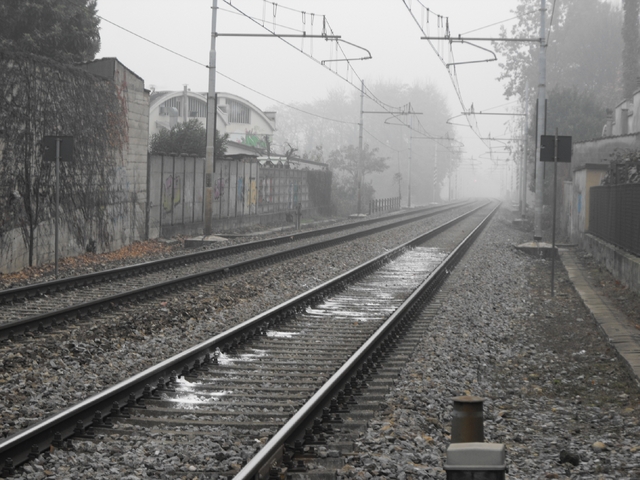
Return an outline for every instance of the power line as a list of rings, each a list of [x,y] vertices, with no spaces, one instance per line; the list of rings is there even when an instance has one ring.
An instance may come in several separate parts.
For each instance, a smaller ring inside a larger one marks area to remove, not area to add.
[[[217,70],[216,73],[248,90],[277,103],[291,109],[313,117],[332,122],[348,125],[358,125],[359,123],[335,119],[310,112],[290,104],[283,102],[244,84]],[[427,131],[418,120],[418,124],[421,128],[421,131],[410,127],[394,114],[403,112],[407,106],[398,107],[394,107],[380,100],[369,88],[365,87],[365,93],[368,98],[386,110],[388,109],[389,113],[399,120],[401,124],[420,134],[437,140],[438,139]],[[97,15],[98,18],[118,28],[172,54],[203,67],[210,68],[205,64],[162,45],[116,23],[101,16]],[[251,19],[256,24],[256,19],[238,10],[238,13],[225,9],[224,11]],[[369,132],[367,132],[370,136],[384,146],[396,152],[396,150],[390,147],[380,140],[375,137]],[[300,13],[305,13],[300,11],[286,7],[286,9]],[[326,25],[330,32],[334,33],[327,21]],[[297,49],[291,42],[283,41]],[[354,70],[354,73],[359,80],[360,78]],[[450,148],[445,145],[441,145],[448,149]],[[352,82],[347,82],[354,86]],[[301,52],[308,56],[305,52]],[[278,35],[272,32],[276,36]]]
[[[208,65],[202,63],[170,49],[159,44],[136,33],[109,20],[101,16],[97,15],[98,18],[117,27],[156,46],[169,52],[201,66],[208,68]]]
[[[352,122],[347,122],[318,115],[304,110],[273,98],[237,81],[217,70],[218,74],[243,87],[277,103],[311,116],[338,123],[353,125],[358,123]],[[205,68],[209,68],[209,66],[166,47],[126,28],[101,16],[97,15],[97,17],[129,33],[162,49]],[[399,107],[394,107],[383,102],[374,95],[372,91],[365,87],[368,93],[367,97],[382,107],[386,108],[399,110]],[[224,9],[223,11],[247,18],[260,25],[256,18],[246,14],[230,4],[227,0],[223,0],[235,9],[233,10]],[[280,39],[318,63],[318,61],[293,45],[293,44],[281,38]],[[277,6],[288,10],[303,14],[308,13],[286,7]],[[334,32],[324,17],[324,23],[331,33]],[[360,77],[347,60],[351,69],[360,81]],[[263,29],[264,28],[275,36],[278,35],[262,25]],[[343,77],[329,69],[333,73],[344,79]],[[308,14],[313,18],[317,14]],[[288,28],[295,31],[293,28],[283,26],[283,28]],[[355,87],[353,83],[345,79],[349,83]],[[344,51],[340,48],[344,56]]]
[[[451,68],[447,67],[447,63],[439,51],[430,40],[427,40],[429,44],[445,67],[449,76],[460,104],[465,112],[466,108],[463,100],[455,65]],[[414,21],[424,36],[428,37],[427,33],[420,22],[418,22],[411,5],[407,4],[407,0],[401,0],[411,15]],[[418,3],[422,8],[422,13],[427,12],[427,15],[431,11],[419,0]],[[448,18],[445,21],[446,29],[444,37],[450,37]],[[466,119],[469,126],[479,138],[481,133],[475,131],[468,118]],[[449,52],[450,60],[454,58],[451,42],[449,45]],[[437,15],[437,19],[446,18],[440,15]],[[439,27],[442,23],[438,20]],[[448,62],[452,64],[456,62]],[[429,23],[427,16],[427,23]]]
[[[549,27],[549,31],[547,35],[546,42],[547,46],[548,45],[553,23],[554,16],[556,4],[557,3],[556,0],[554,0],[552,8],[552,10]]]
[[[461,35],[467,35],[467,34],[476,32],[494,26],[502,24],[515,19],[519,18],[523,16],[529,15],[537,12],[537,10],[532,10],[528,12],[527,12],[522,15],[517,15],[513,17],[493,23],[488,25],[471,30],[460,34]]]
[[[427,38],[428,43],[436,53],[438,57],[445,67],[449,76],[463,111],[467,111],[462,94],[455,64],[452,46],[453,42],[449,42],[449,53],[451,61],[447,63],[436,47],[433,44],[429,38]],[[486,144],[482,137],[475,115],[467,115],[465,118],[468,126],[487,148],[492,148]],[[407,0],[401,0],[411,15],[418,27],[426,38],[430,36],[425,31],[421,23],[417,19],[411,5],[407,4]],[[446,31],[442,38],[451,38],[448,19],[447,17],[438,16],[446,19]],[[429,13],[429,9],[423,4],[421,0],[417,0],[418,4]]]
[[[373,139],[379,143],[386,148],[396,153],[399,153],[400,151],[390,146],[381,140],[376,137],[370,132],[366,129],[363,128],[363,131],[366,133]]]
[[[241,86],[247,89],[268,99],[292,109],[311,116],[332,122],[350,125],[358,125],[358,122],[350,122],[342,120],[334,119],[306,111],[294,106],[280,101],[276,99],[258,91],[228,76],[217,70],[216,73]]]
[[[353,125],[357,125],[357,122],[350,122],[334,119],[309,112],[271,97],[232,78],[217,70],[216,73],[241,86],[253,92],[279,104],[308,115],[326,120],[332,122]],[[186,56],[164,46],[115,23],[101,16],[97,16],[101,19],[137,37],[171,53],[205,68],[209,68],[209,66]]]
[[[299,48],[289,41],[278,35],[275,31],[270,29],[265,25],[267,19],[263,19],[262,24],[253,17],[247,14],[235,6],[231,4],[231,0],[222,0],[228,5],[237,11],[237,12],[293,48],[328,70],[355,88],[361,88],[348,78],[349,71],[355,76],[359,84],[362,84],[362,79],[353,66],[350,58],[348,58],[342,46],[343,42],[361,49],[364,48],[342,40],[336,40],[336,55],[339,50],[344,58],[337,60],[330,59],[331,62],[338,61],[343,61],[347,64],[346,76],[341,75],[337,70],[335,71],[327,66],[325,61],[319,61],[311,54],[307,53],[301,48]],[[323,32],[328,32],[334,36],[334,32],[329,22],[324,15],[310,13],[284,6],[265,0],[263,5],[270,4],[274,10],[274,14],[280,8],[295,12],[300,14],[303,20],[307,14],[312,19],[316,17],[322,17],[323,25]],[[400,108],[389,105],[382,101],[369,89],[365,85],[365,96],[376,103],[383,108],[394,110],[400,110]],[[359,60],[369,59],[367,58],[360,58]]]
[[[276,25],[280,28],[281,28],[302,34],[303,30],[296,29],[292,27],[287,26],[283,24],[274,24]],[[218,10],[234,15],[241,17],[243,16],[242,14],[234,10],[218,7]],[[248,17],[254,20],[258,20],[257,17]]]

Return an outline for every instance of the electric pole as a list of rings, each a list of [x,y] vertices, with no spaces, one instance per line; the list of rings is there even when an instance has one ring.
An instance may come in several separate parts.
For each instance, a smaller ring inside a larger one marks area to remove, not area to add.
[[[408,208],[411,208],[411,178],[412,180],[411,174],[412,152],[412,141],[413,135],[412,137],[413,127],[413,117],[411,114],[410,118],[410,124],[409,147],[409,153],[408,176]],[[411,113],[411,104],[409,104],[409,112]]]
[[[215,149],[215,123],[217,112],[215,89],[216,65],[216,34],[217,8],[217,0],[212,0],[212,16],[211,41],[209,63],[209,75],[207,101],[206,145],[205,172],[205,194],[204,217],[204,235],[210,235],[212,231],[213,203],[213,176],[215,168],[215,159],[214,155]]]
[[[361,191],[362,185],[363,153],[363,123],[364,113],[363,109],[364,101],[364,80],[362,80],[361,87],[361,99],[360,112],[359,135],[359,145],[358,156],[357,177],[358,187],[357,210],[357,214],[360,215],[361,213]]]
[[[529,102],[529,83],[527,80],[526,85],[525,115],[523,131],[523,154],[521,170],[521,189],[520,193],[521,197],[520,204],[520,212],[521,220],[525,218],[527,206],[526,204],[527,198],[527,169],[528,147],[528,134]]]
[[[541,0],[540,15],[540,34],[539,67],[538,102],[537,117],[536,160],[536,189],[534,219],[534,241],[542,241],[542,223],[543,201],[544,186],[543,165],[541,161],[541,144],[540,137],[544,132],[545,109],[546,89],[546,38],[545,28],[546,12],[546,5],[545,0]]]

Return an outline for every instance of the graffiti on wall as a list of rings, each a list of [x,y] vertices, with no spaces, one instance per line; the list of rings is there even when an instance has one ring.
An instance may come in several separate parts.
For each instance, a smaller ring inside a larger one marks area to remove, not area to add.
[[[249,205],[252,206],[256,205],[257,199],[257,184],[255,179],[251,179],[250,181],[249,196]]]
[[[173,207],[177,205],[181,202],[182,198],[181,185],[181,178],[179,175],[173,176],[169,174],[165,180],[163,192],[162,204],[165,211],[168,212],[172,211]]]
[[[296,207],[299,202],[299,184],[291,182],[288,186],[288,207],[292,209]]]
[[[223,197],[225,189],[225,179],[221,178],[219,178],[215,180],[214,185],[214,198],[215,200],[219,200]]]
[[[244,178],[242,177],[238,177],[237,180],[236,193],[237,201],[239,202],[243,202],[244,200]]]
[[[244,137],[240,138],[240,143],[245,145],[262,149],[266,149],[268,145],[265,140],[264,135],[257,134],[254,130],[246,130]]]
[[[272,203],[273,201],[274,187],[274,183],[272,178],[260,178],[259,198],[261,204]]]

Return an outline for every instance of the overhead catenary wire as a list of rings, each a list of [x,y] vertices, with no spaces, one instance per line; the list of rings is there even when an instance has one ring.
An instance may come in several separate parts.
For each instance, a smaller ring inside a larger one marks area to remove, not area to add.
[[[147,38],[109,20],[101,16],[97,15],[98,18],[123,30],[124,31],[150,43],[162,49],[180,57],[201,66],[208,68],[208,65],[193,59],[161,45]]]
[[[276,99],[238,81],[217,70],[218,74],[239,85],[253,92],[279,104],[300,112],[307,115],[336,123],[351,125],[357,125],[358,123],[335,119],[316,114]],[[97,17],[118,28],[170,53],[203,67],[209,68],[209,66],[201,62],[175,51],[101,16]],[[395,114],[403,113],[406,106],[398,107],[393,106],[384,102],[375,95],[369,88],[365,87],[365,95],[377,104],[382,108],[389,111],[390,114]],[[259,21],[256,18],[246,14],[238,9],[227,0],[223,0],[235,10],[223,9],[223,11],[247,18],[261,26]],[[308,15],[311,17],[311,27],[316,16],[322,16],[316,14],[294,9],[280,5],[279,7],[291,11],[300,13],[303,19]],[[347,71],[361,81],[360,77],[349,61],[347,61],[348,67]],[[326,18],[323,17],[323,31],[328,31],[333,35],[333,31]],[[345,56],[341,46],[336,43],[336,55],[338,50]],[[282,38],[280,39],[297,50],[301,50]],[[342,78],[355,87],[352,81],[338,74],[339,77]],[[431,135],[425,130],[416,132],[427,136]],[[291,27],[281,26],[294,31],[298,31],[302,32],[304,30],[297,30]],[[400,120],[406,127],[410,126]],[[269,3],[274,4],[265,0],[265,4]],[[304,52],[301,52],[307,56],[310,56]],[[335,75],[337,73],[330,69]],[[273,32],[274,36],[278,35]]]
[[[465,32],[464,32],[460,34],[461,36],[466,35],[488,28],[505,23],[523,16],[519,14],[509,18],[481,27]],[[524,15],[532,14],[537,12],[537,10],[532,10],[530,11],[525,13]]]
[[[321,118],[321,119],[337,123],[353,125],[357,125],[357,122],[351,122],[327,117],[313,113],[278,100],[238,81],[225,74],[218,69],[216,73],[225,78],[253,92],[279,104],[313,117]],[[124,27],[101,16],[97,16],[101,19],[105,21],[151,44],[168,52],[205,68],[209,68],[208,65],[175,51],[132,31]]]
[[[455,65],[453,69],[447,68],[447,70],[453,83],[456,93],[461,104],[464,109],[464,102],[462,98],[457,78],[455,72]],[[425,26],[418,21],[413,11],[412,5],[408,4],[406,0],[401,0],[411,15],[414,21],[423,34],[423,35],[428,37],[428,28],[425,32]],[[439,47],[435,46],[431,40],[427,41],[445,67],[448,62],[446,61],[440,51]],[[449,24],[447,18],[445,34],[441,37],[450,37]],[[429,8],[424,5],[420,0],[416,0],[420,7],[428,12],[432,12]],[[449,53],[452,59],[453,53],[450,47]],[[435,14],[438,19],[442,17],[441,15]],[[427,14],[427,16],[427,26],[429,23]]]
[[[217,69],[217,74],[233,82],[246,89],[277,103],[293,110],[298,111],[306,115],[328,121],[341,124],[350,125],[358,125],[358,122],[353,122],[336,119],[313,113],[277,99],[255,89],[225,74]],[[208,65],[198,61],[164,46],[111,21],[103,17],[98,17],[103,20],[149,43],[170,53],[208,69]],[[384,145],[384,143],[377,139],[371,133],[370,136]],[[376,100],[372,97],[368,97],[374,101]],[[384,102],[376,103],[386,105]]]
[[[336,123],[348,125],[357,125],[359,123],[336,119],[317,114],[279,100],[261,92],[217,70],[219,75],[239,85],[244,88],[279,104],[313,117]],[[209,68],[207,64],[201,62],[162,45],[112,21],[101,16],[97,16],[102,20],[120,29],[172,54],[191,62],[202,67]],[[390,115],[404,113],[407,106],[396,107],[392,106],[381,100],[369,89],[365,87],[365,96],[383,108],[389,111]],[[434,139],[438,137],[426,131],[418,120],[419,129],[414,128],[413,131],[424,136],[432,136]],[[234,10],[222,9],[226,12],[248,18],[255,22],[255,18],[248,15],[243,12],[237,12]],[[312,19],[319,15],[285,7],[281,6],[281,8],[307,15]],[[348,63],[351,74],[360,80],[360,77],[349,61]],[[368,132],[368,134],[382,145],[388,148],[392,148],[387,145]],[[325,19],[325,23],[324,28],[333,33],[331,27]],[[396,116],[403,125],[409,127],[409,125]],[[337,45],[335,49],[339,49],[344,55],[344,52],[341,47]],[[283,28],[288,28],[295,31],[295,29],[289,27],[283,26]],[[235,9],[227,0],[223,0],[227,3]],[[294,45],[290,45],[298,50]],[[313,25],[313,19],[310,24]],[[291,43],[283,40],[289,44]]]
[[[345,41],[336,41],[335,46],[335,52],[330,49],[331,60],[330,64],[335,63],[333,55],[341,54],[343,58],[340,60],[346,62],[346,75],[341,75],[336,69],[335,71],[324,63],[315,58],[310,54],[305,52],[291,42],[284,38],[279,36],[276,32],[271,30],[265,25],[263,25],[253,17],[247,14],[231,3],[231,0],[222,0],[228,5],[237,11],[238,13],[272,34],[313,61],[319,64],[355,88],[359,89],[363,80],[351,63],[353,59],[349,59],[342,47],[341,43],[346,43],[359,48],[363,48]],[[334,35],[335,33],[325,15],[318,14],[307,12],[277,4],[278,7],[301,15],[304,14],[322,18],[322,30],[323,34]],[[400,110],[399,108],[385,103],[381,100],[369,89],[365,85],[365,96],[378,104],[382,108],[390,109],[390,112]],[[356,78],[357,82],[349,79],[349,72]],[[277,5],[267,0],[263,0],[263,4],[266,3],[273,5]]]
[[[553,3],[552,7],[552,11],[550,19],[549,27],[547,35],[545,42],[547,46],[548,45],[550,37],[552,30],[553,23],[556,5],[556,0],[554,0]]]
[[[345,124],[350,125],[358,125],[358,122],[354,122],[350,121],[340,120],[327,117],[307,111],[293,105],[283,102],[265,94],[254,89],[230,77],[219,71],[216,71],[219,75],[253,92],[277,103],[310,116],[337,123]]]
[[[282,24],[276,24],[278,27],[295,33],[302,34],[303,34],[304,30],[302,30]],[[239,16],[239,17],[244,16],[235,10],[225,8],[221,7],[218,7],[218,10],[229,14]],[[260,20],[258,17],[249,17],[251,18],[255,21]]]
[[[468,111],[464,101],[457,74],[452,46],[452,42],[449,42],[449,52],[450,58],[448,63],[444,58],[431,40],[427,40],[429,44],[445,67],[449,76],[460,104],[464,112]],[[467,125],[481,142],[490,150],[492,147],[484,141],[475,115],[472,111],[470,115],[464,115]],[[407,3],[407,0],[401,0],[411,15],[414,21],[425,37],[429,37],[423,25],[418,20],[413,10],[413,5]],[[447,18],[445,35],[442,35],[443,38],[451,38],[448,20]],[[424,5],[421,0],[416,0],[418,5],[424,10],[429,11],[429,8]]]

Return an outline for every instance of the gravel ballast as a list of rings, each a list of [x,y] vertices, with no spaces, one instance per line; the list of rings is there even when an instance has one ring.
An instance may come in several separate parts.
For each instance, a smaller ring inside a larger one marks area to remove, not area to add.
[[[209,284],[200,285],[196,289],[126,306],[46,335],[35,335],[25,341],[8,342],[0,346],[0,386],[2,434],[8,436],[51,414],[103,390],[155,364],[207,339],[356,266],[461,214],[452,212],[301,256],[289,261],[272,265]]]
[[[444,479],[444,453],[450,441],[452,397],[469,393],[485,398],[485,440],[506,444],[510,479],[564,478],[611,479],[640,478],[640,441],[638,387],[583,306],[559,263],[555,298],[549,295],[550,262],[529,257],[512,247],[531,237],[512,228],[506,215],[496,217],[449,278],[446,285],[447,300],[434,319],[430,331],[416,351],[368,429],[361,435],[338,478]],[[206,338],[363,260],[375,247],[365,239],[327,253],[316,252],[293,264],[269,267],[257,277],[255,272],[227,279],[210,291],[171,297],[149,308],[147,313],[136,310],[97,326],[80,325],[36,348],[26,344],[6,360],[0,378],[5,434],[23,427],[46,412],[84,397],[180,350],[195,338]],[[197,471],[208,464],[213,472],[234,468],[258,449],[271,431],[247,444],[229,442],[233,432],[217,431],[193,440],[188,453],[178,453],[179,438],[158,438],[148,444],[149,434],[142,429],[140,437],[131,437],[128,451],[114,451],[108,442],[76,442],[76,451],[58,450],[29,464],[24,479],[65,478],[200,478]],[[397,239],[377,237],[375,249],[382,251]]]
[[[576,293],[561,264],[556,264],[556,297],[550,297],[550,261],[531,258],[512,247],[528,240],[529,235],[513,229],[505,217],[495,219],[448,280],[446,286],[447,300],[434,319],[429,334],[419,346],[367,431],[357,442],[354,454],[339,472],[339,478],[444,479],[445,452],[450,442],[452,397],[468,394],[484,397],[485,441],[506,444],[509,479],[569,478],[592,479],[640,479],[639,386],[600,330]]]

